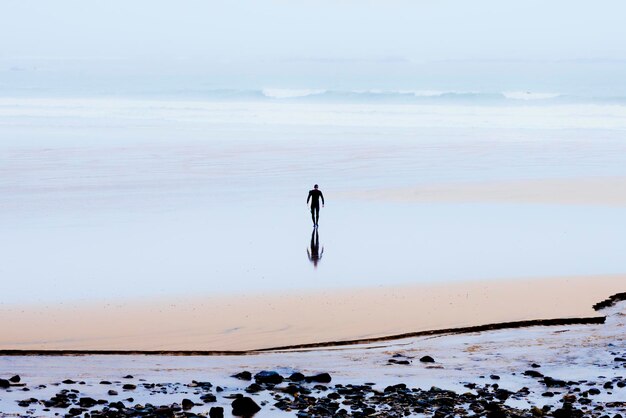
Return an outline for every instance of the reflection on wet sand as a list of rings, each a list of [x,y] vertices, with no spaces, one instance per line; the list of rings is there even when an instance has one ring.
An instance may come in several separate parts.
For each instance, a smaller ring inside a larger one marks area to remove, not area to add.
[[[311,235],[311,239],[309,248],[307,248],[307,254],[310,262],[313,263],[314,267],[317,268],[317,265],[321,259],[324,251],[323,245],[320,252],[320,250],[318,229],[315,227]]]

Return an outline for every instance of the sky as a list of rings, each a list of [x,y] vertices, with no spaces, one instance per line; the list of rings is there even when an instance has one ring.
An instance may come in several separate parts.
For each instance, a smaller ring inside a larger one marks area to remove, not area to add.
[[[27,83],[39,86],[66,81],[70,84],[96,80],[109,87],[123,78],[129,84],[134,76],[150,82],[150,76],[183,87],[186,79],[213,88],[258,88],[262,87],[368,89],[435,88],[493,90],[506,89],[569,90],[580,93],[609,95],[626,83],[626,25],[622,24],[626,11],[626,3],[618,0],[585,1],[571,0],[537,1],[458,0],[366,1],[215,1],[111,0],[105,1],[59,0],[54,1],[4,0],[0,4],[0,89]],[[35,71],[40,75],[10,73]]]

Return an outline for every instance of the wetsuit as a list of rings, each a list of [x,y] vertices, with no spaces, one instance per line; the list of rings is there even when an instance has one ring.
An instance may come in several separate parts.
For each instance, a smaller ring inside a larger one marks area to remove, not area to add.
[[[312,218],[314,225],[317,225],[319,218],[320,202],[320,198],[323,206],[324,202],[324,198],[322,192],[318,189],[313,189],[309,191],[307,199],[307,203],[311,202],[310,208],[311,210]]]

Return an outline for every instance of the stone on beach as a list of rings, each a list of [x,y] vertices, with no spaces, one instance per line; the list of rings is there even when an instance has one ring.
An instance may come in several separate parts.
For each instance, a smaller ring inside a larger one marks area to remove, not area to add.
[[[97,401],[94,399],[90,397],[81,397],[79,401],[79,405],[83,408],[88,408],[92,407],[97,404]]]
[[[526,370],[523,374],[530,377],[538,378],[542,378],[544,375],[541,373],[537,371],[533,370]]]
[[[250,381],[252,379],[252,375],[251,372],[247,371],[243,371],[241,372],[231,376],[233,377],[240,380]]]
[[[252,398],[243,396],[237,398],[233,401],[231,405],[233,409],[232,411],[232,415],[245,417],[252,416],[262,409]]]
[[[188,410],[194,407],[195,406],[194,402],[189,399],[186,398],[182,400],[181,405],[183,410]]]
[[[428,355],[426,355],[420,358],[420,362],[428,363],[432,363],[435,362],[434,358]]]
[[[257,383],[261,383],[278,384],[282,383],[284,379],[281,375],[274,371],[261,371],[254,376],[254,378]]]
[[[216,396],[214,394],[208,393],[210,394],[205,394],[201,396],[200,397],[200,398],[203,402],[208,403],[216,402],[217,400]]]
[[[327,383],[331,382],[332,379],[329,373],[319,373],[319,374],[308,376],[305,377],[305,381],[309,383],[313,382],[322,383]]]
[[[223,418],[224,416],[224,411],[223,407],[211,407],[210,411],[209,412],[209,417],[212,418]]]
[[[295,372],[291,374],[288,379],[293,382],[299,382],[305,379],[305,377],[302,373],[298,372]]]

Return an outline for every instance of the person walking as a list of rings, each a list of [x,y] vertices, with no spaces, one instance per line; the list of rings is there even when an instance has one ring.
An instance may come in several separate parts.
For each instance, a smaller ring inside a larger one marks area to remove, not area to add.
[[[309,191],[307,199],[307,203],[308,205],[310,200],[310,207],[312,218],[313,223],[315,229],[318,225],[320,206],[320,198],[321,200],[322,207],[324,207],[324,198],[322,193],[319,189],[317,184],[315,184],[313,189]]]

